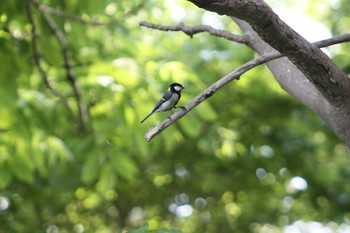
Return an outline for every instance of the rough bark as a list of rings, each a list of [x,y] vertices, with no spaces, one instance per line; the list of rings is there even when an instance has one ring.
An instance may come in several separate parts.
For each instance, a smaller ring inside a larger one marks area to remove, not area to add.
[[[331,106],[327,100],[304,75],[288,58],[284,57],[267,63],[268,68],[269,68],[282,88],[294,97],[301,101],[305,105],[326,120],[325,117],[331,108]],[[250,47],[260,54],[268,53],[276,50],[262,40],[256,33],[249,24],[242,20],[234,19],[244,33],[250,36]]]
[[[219,14],[234,17],[244,21],[237,21],[243,31],[251,36],[251,41],[250,46],[261,55],[274,49],[288,57],[267,63],[270,69],[281,86],[284,89],[311,109],[327,122],[332,128],[338,137],[350,148],[350,79],[333,63],[331,59],[318,48],[307,41],[280,19],[264,1],[260,0],[189,0],[198,6],[207,10],[213,11]]]

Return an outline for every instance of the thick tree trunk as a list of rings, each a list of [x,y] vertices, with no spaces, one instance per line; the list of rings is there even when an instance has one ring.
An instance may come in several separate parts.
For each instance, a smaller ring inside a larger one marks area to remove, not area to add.
[[[350,148],[350,79],[333,63],[331,59],[318,48],[307,41],[281,20],[278,17],[266,3],[260,0],[218,0],[214,1],[210,0],[189,0],[199,7],[222,14],[241,19],[236,21],[243,31],[251,37],[250,47],[262,55],[275,49],[287,57],[276,60],[268,63],[268,66],[283,89],[299,100],[316,113],[330,125],[338,137]]]

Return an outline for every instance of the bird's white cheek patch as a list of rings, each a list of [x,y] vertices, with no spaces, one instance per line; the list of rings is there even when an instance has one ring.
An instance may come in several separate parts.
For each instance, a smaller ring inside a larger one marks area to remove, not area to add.
[[[174,89],[177,91],[181,91],[182,88],[179,86],[174,86]]]

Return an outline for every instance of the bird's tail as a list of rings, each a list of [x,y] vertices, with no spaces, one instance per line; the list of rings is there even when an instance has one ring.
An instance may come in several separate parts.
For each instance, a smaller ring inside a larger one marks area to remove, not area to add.
[[[140,122],[141,124],[155,112],[153,111],[150,113]]]

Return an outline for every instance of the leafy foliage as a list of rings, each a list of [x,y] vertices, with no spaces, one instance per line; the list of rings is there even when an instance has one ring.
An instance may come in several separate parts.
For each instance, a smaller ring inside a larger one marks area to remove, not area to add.
[[[244,75],[238,82],[230,84],[148,144],[143,137],[148,129],[167,117],[169,113],[157,113],[140,126],[139,121],[152,109],[155,102],[173,80],[186,86],[180,104],[185,104],[216,80],[254,56],[253,52],[243,46],[203,34],[190,38],[178,32],[160,32],[139,27],[138,22],[142,19],[171,25],[178,20],[194,25],[205,21],[205,17],[219,17],[202,11],[185,2],[177,1],[180,7],[177,15],[169,10],[174,7],[174,1],[149,1],[140,7],[138,1],[40,1],[58,12],[66,12],[71,15],[49,14],[67,40],[75,80],[81,90],[81,96],[74,88],[68,76],[62,46],[45,19],[37,3],[29,1],[37,35],[38,55],[33,49],[32,26],[28,18],[29,13],[22,1],[1,1],[0,53],[1,69],[0,116],[0,232],[163,232],[264,232],[268,229],[280,229],[299,220],[341,223],[349,223],[350,187],[347,181],[350,177],[350,165],[346,151],[323,121],[281,90],[265,67],[259,67]],[[86,130],[81,130],[79,104],[84,103],[88,110]],[[238,28],[228,19],[220,17],[221,26],[236,32]],[[334,59],[346,70],[346,52],[339,52]],[[345,19],[346,8],[339,8],[339,18],[328,20],[329,24]],[[34,58],[39,58],[45,76],[41,75]],[[91,26],[92,20],[97,20],[105,26]],[[83,20],[71,19],[72,14]],[[186,8],[184,17],[179,13]],[[45,79],[50,83],[52,90],[47,85]],[[334,32],[343,30],[335,27]]]

